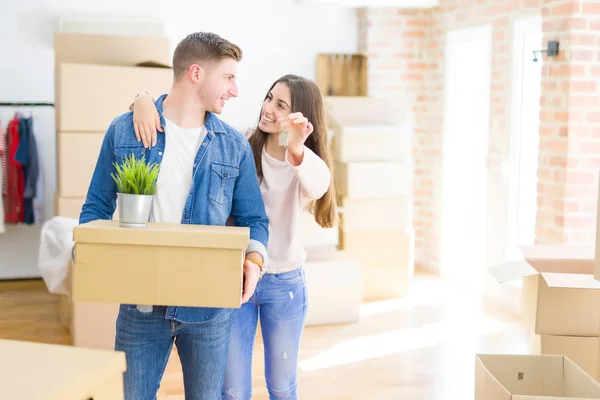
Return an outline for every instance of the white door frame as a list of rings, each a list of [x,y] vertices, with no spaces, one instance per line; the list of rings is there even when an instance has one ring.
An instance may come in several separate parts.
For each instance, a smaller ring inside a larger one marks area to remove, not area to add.
[[[483,71],[486,75],[485,81],[490,83],[484,89],[484,100],[487,105],[483,117],[488,122],[481,133],[484,141],[483,146],[482,168],[487,168],[490,128],[491,91],[492,43],[492,25],[484,25],[478,27],[449,31],[446,36],[445,55],[446,66],[445,71],[444,128],[443,135],[441,208],[440,231],[440,277],[453,281],[456,274],[452,270],[456,268],[461,268],[461,265],[449,265],[452,258],[446,252],[449,246],[445,246],[445,241],[452,236],[452,228],[445,226],[447,222],[447,217],[452,211],[446,202],[444,193],[449,193],[454,189],[448,186],[447,177],[448,169],[446,157],[452,149],[451,141],[453,137],[452,126],[455,121],[451,120],[453,107],[458,99],[453,98],[454,78],[455,61],[452,56],[458,46],[471,42],[483,42],[485,46],[485,51]],[[470,288],[481,293],[485,290],[485,280],[487,249],[485,240],[487,221],[487,173],[485,175],[481,190],[483,205],[486,211],[482,221],[483,227],[481,234],[484,254],[481,267],[474,274],[473,281],[466,285]],[[478,53],[473,57],[482,57]]]
[[[541,49],[543,32],[542,27],[542,17],[538,15],[520,18],[513,23],[512,73],[510,133],[510,150],[508,162],[508,167],[503,168],[508,176],[508,194],[507,233],[505,253],[506,258],[514,251],[513,246],[518,242],[519,232],[518,214],[519,206],[519,184],[513,179],[519,176],[519,170],[521,151],[522,99],[521,95],[524,85],[531,85],[531,82],[523,82],[523,65],[528,62],[533,63],[533,55],[524,48],[524,37],[528,34],[539,34],[540,38],[539,49]],[[541,70],[542,57],[538,57],[537,64]],[[539,111],[537,116],[539,120]]]

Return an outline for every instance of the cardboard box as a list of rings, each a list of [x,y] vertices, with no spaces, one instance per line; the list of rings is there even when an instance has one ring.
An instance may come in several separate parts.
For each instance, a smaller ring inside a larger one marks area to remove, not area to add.
[[[305,266],[308,306],[306,326],[329,324],[346,323],[358,321],[362,299],[362,286],[359,262],[348,257],[344,252],[325,247],[308,249]]]
[[[361,277],[363,284],[363,298],[370,301],[399,298],[407,295],[414,276],[414,257],[410,253],[408,260],[403,257],[394,262],[378,263],[361,263]]]
[[[41,399],[56,400],[79,399],[115,400],[124,399],[123,384],[123,373],[126,369],[126,362],[125,353],[119,352],[76,348],[68,346],[6,340],[0,340],[0,372],[3,382],[0,386],[0,399]]]
[[[383,161],[398,160],[409,163],[412,159],[411,134],[411,130],[409,125],[375,125],[361,124],[359,125],[340,125],[336,126],[333,144],[334,158],[336,162],[344,163],[355,162]]]
[[[70,218],[79,219],[83,205],[84,205],[86,197],[60,197],[57,192],[55,195],[55,215]],[[119,219],[118,211],[118,204],[112,217],[115,221]]]
[[[350,126],[344,125],[337,127],[335,136],[333,141],[334,159],[339,163],[373,161],[400,160],[408,163],[412,158],[411,133],[410,125],[361,125]]]
[[[532,350],[534,354],[544,354],[565,355],[579,366],[588,374],[597,380],[600,378],[599,373],[599,364],[600,360],[599,353],[600,349],[599,344],[599,337],[556,336],[554,335],[540,335],[534,334],[532,337]]]
[[[342,163],[336,162],[335,166],[334,177],[335,185],[337,194],[341,197],[360,198],[371,198],[394,197],[405,195],[412,196],[412,169],[410,164],[396,161],[379,161],[377,162],[364,162]]]
[[[340,249],[344,250],[350,257],[358,259],[362,264],[381,263],[394,263],[411,259],[414,252],[414,234],[412,230],[398,229],[375,230],[345,231],[341,227],[340,232]]]
[[[401,160],[408,162],[412,157],[412,143],[411,110],[408,104],[400,101],[396,98],[390,98],[366,96],[325,96],[324,100],[325,112],[328,124],[335,133],[333,142],[334,158],[337,162],[342,163],[364,161]]]
[[[345,231],[399,229],[410,229],[412,226],[412,199],[407,196],[398,196],[396,197],[372,198],[340,198],[339,202],[341,215],[340,227]]]
[[[104,132],[100,133],[58,133],[58,160],[57,164],[58,176],[57,189],[61,197],[86,197],[104,137]]]
[[[600,283],[593,278],[594,260],[594,248],[590,246],[544,245],[521,247],[524,259],[492,267],[490,272],[498,282],[502,283],[517,279],[523,279],[523,317],[536,334],[596,337],[600,331]]]
[[[74,227],[75,261],[73,273],[73,302],[86,302],[207,307],[222,307],[239,308],[241,303],[244,255],[249,241],[249,228],[240,227],[153,223],[142,229],[121,228],[118,221],[102,221],[98,220]]]
[[[73,63],[122,66],[127,65],[135,65],[150,60],[166,65],[171,63],[170,39],[166,37],[149,37],[114,35],[88,34],[57,32],[54,38],[55,62],[57,66],[61,63]]]
[[[558,398],[575,400],[588,399],[600,399],[600,384],[570,359],[564,356],[554,355],[513,355],[479,354],[476,357],[475,384],[475,400],[557,400]]]
[[[160,67],[97,65],[62,63],[58,67],[56,80],[57,112],[57,131],[62,132],[106,132],[114,118],[121,114],[126,113],[136,94],[147,91],[155,95],[160,95],[169,91],[173,80],[173,73],[170,68]]]

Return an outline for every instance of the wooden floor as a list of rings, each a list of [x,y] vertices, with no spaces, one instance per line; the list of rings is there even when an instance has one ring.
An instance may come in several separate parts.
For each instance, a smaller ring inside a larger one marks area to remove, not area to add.
[[[476,352],[529,353],[529,336],[526,329],[515,316],[506,311],[495,309],[461,290],[430,276],[417,275],[409,296],[405,298],[363,304],[361,311],[361,322],[353,324],[306,328],[302,343],[299,372],[301,398],[312,400],[391,400],[417,399],[430,400],[473,400],[474,360]],[[47,293],[41,281],[0,283],[0,338],[64,344],[69,342],[68,333],[59,322],[57,297]],[[184,400],[180,372],[168,370],[164,377],[160,400]],[[262,344],[258,339],[253,369],[255,390],[253,400],[268,400],[264,382]]]

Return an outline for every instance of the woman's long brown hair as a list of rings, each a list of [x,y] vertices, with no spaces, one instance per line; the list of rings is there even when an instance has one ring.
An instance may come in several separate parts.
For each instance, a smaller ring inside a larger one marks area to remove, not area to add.
[[[269,93],[277,83],[283,83],[289,87],[291,95],[291,103],[292,112],[301,112],[312,124],[314,129],[304,144],[325,162],[331,172],[331,180],[327,192],[320,198],[310,203],[310,211],[315,217],[316,222],[323,228],[332,228],[337,220],[336,199],[333,175],[333,166],[329,152],[327,128],[321,94],[315,83],[302,77],[294,75],[285,75],[273,83],[267,92],[266,99]],[[261,156],[269,134],[257,127],[249,139],[253,153],[259,181],[263,179]]]

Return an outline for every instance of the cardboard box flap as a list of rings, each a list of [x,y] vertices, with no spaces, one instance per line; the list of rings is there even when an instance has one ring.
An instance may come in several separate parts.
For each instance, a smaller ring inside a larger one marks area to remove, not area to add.
[[[522,260],[506,263],[493,267],[489,268],[489,271],[499,283],[504,283],[509,281],[523,278],[529,276],[534,275],[539,272],[526,261]]]
[[[593,275],[589,274],[565,273],[541,273],[541,275],[549,287],[558,288],[588,289],[592,289],[596,290],[600,289],[600,281],[595,280]]]
[[[146,228],[121,228],[118,221],[108,220],[97,220],[74,227],[73,239],[77,243],[119,244],[136,245],[184,247],[234,249],[246,249],[249,242],[249,228],[245,227],[199,225],[181,224],[149,223]]]
[[[141,62],[140,62],[135,65],[141,67],[156,68],[162,68],[169,69],[173,68],[169,65],[159,61],[153,60],[149,60]]]
[[[525,259],[539,272],[549,272],[582,274],[593,274],[595,258],[595,248],[591,246],[555,245],[536,245],[534,246],[525,246],[521,247],[522,253]]]
[[[585,398],[596,399],[600,398],[600,385],[597,380],[588,374],[577,364],[567,357],[564,357],[563,364],[564,373],[564,397],[576,399],[579,398]]]

